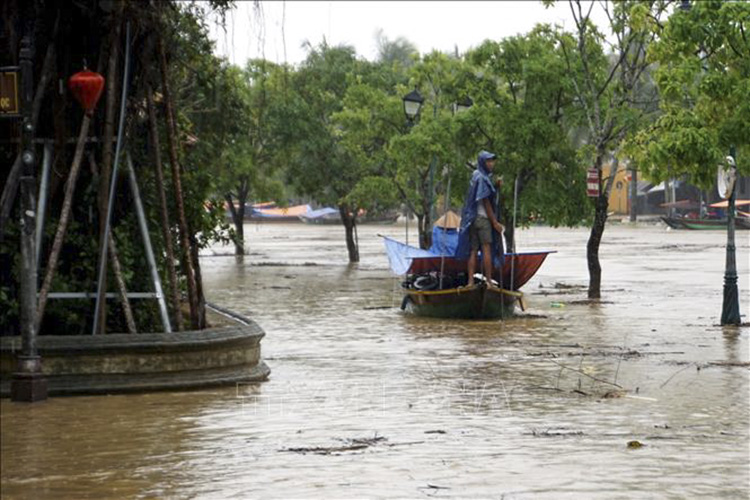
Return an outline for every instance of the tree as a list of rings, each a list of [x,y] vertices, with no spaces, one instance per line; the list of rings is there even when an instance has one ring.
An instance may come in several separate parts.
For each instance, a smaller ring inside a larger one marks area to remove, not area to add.
[[[376,34],[376,42],[378,54],[377,59],[379,63],[389,66],[396,66],[402,68],[410,68],[419,55],[418,51],[415,45],[407,39],[403,37],[399,37],[394,40],[389,40],[381,29]]]
[[[244,255],[244,219],[246,205],[251,196],[278,199],[282,194],[281,184],[272,177],[277,165],[275,161],[279,151],[269,118],[269,108],[276,92],[272,76],[279,71],[275,65],[263,60],[249,61],[245,71],[233,66],[225,66],[217,83],[217,117],[216,134],[211,143],[213,147],[213,160],[210,165],[218,172],[215,185],[220,197],[225,200],[234,226],[235,255]]]
[[[500,218],[504,219],[506,248],[514,248],[513,220],[515,215],[520,225],[540,219],[553,226],[578,224],[585,216],[584,207],[585,180],[579,173],[575,152],[568,137],[568,130],[575,124],[570,116],[573,93],[563,54],[558,42],[559,32],[546,25],[538,25],[528,34],[509,37],[498,42],[488,40],[466,55],[476,76],[469,81],[475,104],[469,112],[471,118],[463,133],[474,135],[476,144],[499,155],[500,160],[498,173],[505,180],[502,190],[504,200],[512,200],[517,187],[520,213],[514,214],[511,202],[502,203]]]
[[[69,136],[78,133],[82,110],[71,102],[71,95],[45,83],[64,79],[81,69],[82,59],[88,60],[90,68],[110,76],[107,85],[118,100],[121,76],[107,69],[121,66],[124,54],[115,52],[123,46],[126,20],[131,29],[130,84],[126,105],[125,128],[128,147],[135,163],[148,220],[160,220],[153,168],[139,168],[153,163],[146,143],[149,135],[159,140],[159,127],[164,128],[164,121],[156,125],[157,133],[153,134],[146,107],[148,93],[158,108],[165,104],[165,91],[161,88],[155,34],[161,34],[174,96],[176,129],[176,147],[186,200],[198,200],[185,205],[189,250],[184,254],[196,261],[197,247],[217,235],[215,213],[206,213],[202,203],[208,196],[210,172],[193,162],[187,143],[201,137],[204,131],[194,125],[190,112],[200,105],[212,82],[212,48],[203,19],[215,7],[226,10],[227,2],[222,1],[199,5],[162,2],[157,7],[132,1],[107,10],[96,4],[82,4],[74,9],[58,9],[53,2],[40,1],[32,5],[12,0],[7,9],[3,9],[3,23],[15,32],[31,35],[37,50],[35,75],[43,75],[38,86],[39,119],[34,133],[37,138],[54,138],[55,143],[45,231],[42,241],[40,268],[43,272],[56,266],[48,257],[54,229],[61,219],[64,181],[71,178],[70,218],[61,248],[61,258],[48,288],[53,291],[89,292],[96,281],[100,222],[103,218],[97,193],[107,191],[108,185],[105,164],[114,159],[100,148],[112,131],[106,131],[104,122],[112,123],[113,113],[105,117],[106,97],[102,100],[91,121],[90,135],[101,138],[97,141],[85,141],[85,152],[76,156],[80,175],[70,176],[72,151],[67,145]],[[132,207],[132,195],[120,179],[112,217],[112,237],[102,244],[116,243],[122,278],[130,290],[151,290],[152,286]],[[51,301],[41,322],[40,333],[51,330],[73,333],[91,332],[92,304],[88,301]],[[2,286],[0,293],[0,327],[9,332],[16,331],[17,290],[5,284],[15,282],[17,245],[15,241],[0,243]],[[151,329],[158,322],[158,310],[152,301],[142,301],[134,312],[134,320],[140,331]],[[122,315],[116,314],[123,304],[109,302],[115,313],[107,315],[107,331],[126,331]],[[1,37],[7,66],[19,51],[15,37]],[[150,228],[156,256],[164,255],[165,239],[157,224]],[[167,207],[175,213],[174,179],[166,179]],[[10,142],[4,147],[0,144],[1,156],[15,155],[16,146]],[[184,260],[179,269],[184,280],[187,266]],[[199,267],[196,267],[196,288],[200,287]],[[14,222],[8,234],[14,234],[18,228]],[[156,95],[147,89],[159,85]],[[167,267],[163,259],[158,259],[160,267]],[[176,232],[176,227],[167,225],[169,232]]]
[[[279,133],[285,148],[286,173],[289,183],[301,193],[312,196],[320,203],[337,206],[343,222],[348,253],[350,262],[359,262],[359,252],[355,234],[357,212],[346,197],[362,177],[359,166],[353,163],[350,153],[340,146],[337,129],[333,125],[333,115],[343,109],[343,97],[354,80],[353,76],[367,69],[365,63],[357,59],[353,48],[346,46],[330,47],[324,41],[319,47],[311,48],[306,59],[295,73],[290,76],[291,90],[285,97]]]
[[[615,40],[609,57],[604,51],[605,37],[589,19],[595,3],[583,4],[578,0],[568,0],[577,30],[572,34],[561,33],[558,38],[574,90],[575,102],[582,123],[587,127],[586,145],[578,150],[582,165],[591,165],[600,173],[600,195],[594,199],[594,217],[587,246],[587,258],[589,273],[588,297],[593,299],[601,297],[601,265],[599,259],[599,248],[606,224],[609,196],[619,164],[623,142],[628,135],[635,133],[642,124],[650,108],[638,105],[637,99],[641,87],[646,84],[644,74],[649,65],[646,55],[649,46],[656,36],[651,26],[659,24],[669,3],[663,0],[635,1],[622,1],[613,5],[608,1],[601,3],[609,19],[609,28]],[[608,179],[602,179],[602,165],[611,156],[612,162]]]
[[[393,180],[402,200],[416,217],[419,236],[420,248],[430,248],[437,182],[436,178],[447,164],[449,173],[460,177],[464,161],[460,160],[454,113],[454,103],[466,94],[461,86],[462,60],[434,51],[420,59],[409,69],[410,82],[424,94],[423,108],[415,124],[408,129],[408,133],[401,132],[391,137],[387,150],[390,161],[388,177]],[[408,88],[404,86],[398,88],[400,96],[407,93]],[[394,97],[394,102],[401,106],[400,97]]]
[[[660,180],[672,175],[688,175],[691,182],[709,189],[715,180],[716,165],[727,155],[731,146],[736,146],[738,157],[745,157],[750,151],[750,33],[750,3],[708,1],[689,4],[693,8],[676,10],[663,26],[655,25],[651,27],[658,38],[649,51],[649,57],[659,66],[654,75],[661,97],[660,106],[661,114],[655,122],[637,134],[628,145],[628,150],[654,179]],[[750,162],[738,161],[738,167],[741,172],[750,172]]]

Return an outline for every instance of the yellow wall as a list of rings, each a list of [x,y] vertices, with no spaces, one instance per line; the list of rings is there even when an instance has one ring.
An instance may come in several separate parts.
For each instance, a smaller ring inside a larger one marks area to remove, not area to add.
[[[616,175],[609,198],[608,211],[620,215],[627,215],[629,212],[628,193],[629,187],[629,171],[621,165]],[[602,169],[603,171],[603,179],[608,179],[611,165],[604,165]]]

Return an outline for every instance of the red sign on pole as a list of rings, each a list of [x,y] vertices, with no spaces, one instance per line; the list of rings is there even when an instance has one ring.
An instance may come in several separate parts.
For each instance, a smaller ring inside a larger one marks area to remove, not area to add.
[[[600,191],[599,172],[597,168],[594,167],[587,169],[587,197],[597,197],[600,195]]]

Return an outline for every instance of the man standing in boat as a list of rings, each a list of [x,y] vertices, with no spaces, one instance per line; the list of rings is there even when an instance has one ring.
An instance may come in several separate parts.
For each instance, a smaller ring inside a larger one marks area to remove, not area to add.
[[[468,281],[467,286],[473,286],[477,260],[477,252],[481,249],[482,254],[483,274],[488,284],[491,284],[493,261],[500,267],[503,259],[502,246],[502,235],[504,228],[498,221],[493,207],[493,203],[497,190],[490,177],[494,169],[497,158],[495,154],[485,151],[481,151],[478,156],[477,168],[474,170],[463,208],[456,257],[463,259],[468,258]]]

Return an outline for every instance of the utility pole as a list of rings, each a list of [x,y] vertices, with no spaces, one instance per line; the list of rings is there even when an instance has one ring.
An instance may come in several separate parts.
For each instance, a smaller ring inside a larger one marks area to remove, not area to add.
[[[739,304],[739,297],[737,281],[735,235],[735,214],[736,182],[733,182],[730,195],[728,200],[726,260],[725,267],[723,298],[721,321],[721,325],[741,325],[741,318]],[[730,146],[730,156],[726,158],[727,168],[732,169],[736,175],[736,155],[734,146]]]
[[[22,172],[20,180],[20,222],[21,254],[20,297],[20,319],[22,342],[22,349],[18,359],[17,371],[13,374],[11,382],[11,399],[15,401],[32,402],[47,399],[47,382],[41,371],[41,364],[36,345],[37,281],[37,267],[35,246],[36,220],[36,201],[35,158],[33,146],[34,128],[32,121],[33,68],[30,38],[27,34],[21,41],[19,69],[20,69],[22,114],[21,140],[22,148]]]

